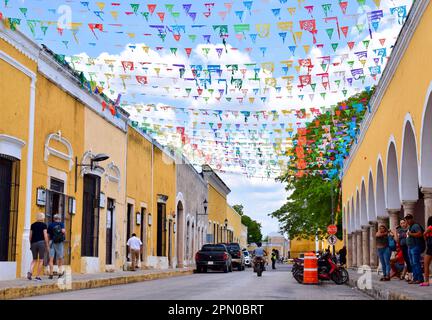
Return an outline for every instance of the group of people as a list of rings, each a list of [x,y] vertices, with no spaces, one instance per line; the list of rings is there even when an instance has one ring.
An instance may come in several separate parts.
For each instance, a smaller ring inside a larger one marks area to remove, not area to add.
[[[394,230],[390,230],[383,224],[379,224],[376,238],[377,252],[382,266],[383,276],[379,281],[390,281],[391,278],[396,277],[408,281],[409,284],[418,284],[421,286],[429,286],[429,270],[432,259],[432,217],[428,217],[426,229],[414,221],[413,215],[407,214],[400,222],[399,226]],[[424,252],[423,263],[422,269],[422,255]]]
[[[64,255],[64,242],[66,239],[66,234],[65,227],[59,214],[55,214],[53,217],[53,222],[48,225],[45,222],[45,213],[37,213],[37,221],[32,224],[29,235],[30,247],[33,259],[26,277],[30,280],[32,280],[34,275],[36,281],[42,281],[41,276],[43,272],[42,268],[46,259],[46,252],[49,256],[49,268],[50,270],[49,279],[53,279],[54,259],[55,258],[58,265],[58,278],[62,277],[64,274],[64,270],[62,270]],[[33,274],[34,269],[35,270],[35,274]]]

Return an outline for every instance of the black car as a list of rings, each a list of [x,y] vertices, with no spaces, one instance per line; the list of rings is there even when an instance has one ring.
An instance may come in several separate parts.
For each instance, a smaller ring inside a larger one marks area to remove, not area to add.
[[[238,271],[242,271],[245,270],[245,259],[244,254],[239,244],[240,243],[224,243],[224,244],[227,248],[230,255],[231,255],[233,267],[236,267]]]
[[[198,273],[203,272],[207,272],[208,269],[217,270],[221,270],[226,273],[228,272],[232,272],[232,259],[227,248],[224,244],[207,244],[203,245],[202,249],[196,253],[195,257],[196,265],[196,270]]]

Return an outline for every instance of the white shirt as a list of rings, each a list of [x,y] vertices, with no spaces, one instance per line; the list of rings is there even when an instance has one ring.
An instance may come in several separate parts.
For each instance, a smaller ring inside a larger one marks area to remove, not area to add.
[[[133,250],[140,250],[142,243],[142,241],[138,238],[134,236],[135,237],[131,237],[127,242],[127,245]]]

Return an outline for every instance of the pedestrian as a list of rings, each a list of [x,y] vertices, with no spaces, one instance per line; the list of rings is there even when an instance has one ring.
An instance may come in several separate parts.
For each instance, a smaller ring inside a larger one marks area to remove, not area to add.
[[[413,279],[407,283],[412,284],[419,284],[424,282],[423,275],[421,268],[421,255],[425,249],[425,245],[423,235],[424,230],[422,226],[417,223],[415,223],[413,215],[407,214],[405,217],[409,227],[406,240],[409,252],[410,261],[413,273]]]
[[[32,281],[33,271],[36,265],[36,274],[35,281],[43,281],[41,280],[43,262],[45,255],[45,251],[48,250],[48,242],[47,225],[44,223],[45,219],[45,213],[38,213],[37,216],[36,221],[31,225],[29,239],[31,246],[32,257],[33,259],[30,265],[30,268],[27,274],[27,278]]]
[[[389,246],[389,234],[388,230],[386,226],[380,223],[378,230],[376,234],[376,243],[378,255],[382,266],[383,276],[379,281],[390,281],[390,258],[391,254]]]
[[[139,268],[138,265],[140,258],[140,254],[142,251],[143,242],[138,238],[137,238],[135,233],[134,232],[129,240],[128,238],[127,245],[129,248],[129,252],[131,260],[132,265],[131,266],[131,271],[135,271]]]
[[[272,269],[276,269],[275,265],[277,258],[276,252],[273,248],[271,256],[272,265]]]
[[[66,238],[65,235],[66,233],[64,223],[61,222],[61,217],[59,214],[55,214],[53,218],[55,221],[48,225],[49,246],[49,266],[50,272],[49,279],[53,279],[53,271],[54,259],[55,257],[58,267],[58,277],[61,278],[64,274],[63,266],[64,252],[64,242]]]
[[[424,233],[424,237],[426,244],[426,252],[424,256],[424,275],[425,277],[424,282],[421,283],[420,286],[429,286],[429,276],[430,264],[432,260],[432,216],[430,216],[427,221],[427,227]]]
[[[345,245],[339,250],[338,255],[339,253],[339,262],[341,266],[342,264],[342,266],[346,264],[346,261],[347,249]]]
[[[406,241],[407,234],[408,230],[408,225],[406,220],[405,219],[401,219],[400,221],[400,225],[396,228],[396,239],[401,249],[403,257],[405,264],[404,270],[401,275],[400,280],[404,280],[406,276],[409,281],[412,280],[412,270],[410,261],[409,257],[408,248]]]
[[[404,269],[404,263],[405,263],[402,250],[399,244],[397,244],[397,248],[396,252],[393,252],[390,261],[391,271],[390,278],[396,277],[399,278]]]

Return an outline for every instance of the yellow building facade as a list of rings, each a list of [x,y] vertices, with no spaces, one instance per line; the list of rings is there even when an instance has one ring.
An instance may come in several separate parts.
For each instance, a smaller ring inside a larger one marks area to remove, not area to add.
[[[31,260],[29,237],[30,227],[39,212],[46,213],[46,224],[51,222],[55,214],[60,214],[66,228],[65,263],[67,270],[76,273],[92,273],[128,269],[130,264],[126,242],[133,232],[143,240],[143,250],[140,267],[167,268],[176,267],[179,255],[177,247],[185,248],[183,236],[178,237],[176,232],[178,215],[176,172],[176,163],[174,155],[144,133],[129,124],[128,114],[120,107],[113,113],[107,108],[103,108],[102,96],[91,93],[67,64],[45,47],[41,47],[17,31],[13,32],[0,22],[0,75],[8,77],[0,82],[1,115],[0,125],[0,281],[27,275]],[[210,167],[204,166],[201,174],[192,170],[205,189],[201,191],[199,205],[208,200],[208,218],[210,223],[201,218],[196,231],[192,230],[192,250],[198,249],[197,244],[206,243],[211,237],[213,241],[241,240],[242,228],[240,216],[227,206],[226,198],[230,190]],[[190,211],[191,218],[197,213]]]
[[[378,262],[376,251],[375,234],[378,223],[385,223],[393,230],[399,222],[399,218],[409,213],[413,214],[415,219],[424,226],[427,218],[432,215],[432,168],[430,164],[432,160],[432,83],[430,75],[432,71],[432,61],[428,54],[432,48],[432,39],[430,35],[432,24],[432,4],[428,1],[416,1],[413,5],[408,19],[401,31],[385,71],[371,99],[371,113],[367,115],[361,126],[358,142],[352,147],[349,157],[344,163],[342,184],[344,237],[348,245],[348,263],[352,266],[370,265],[377,266]]]

